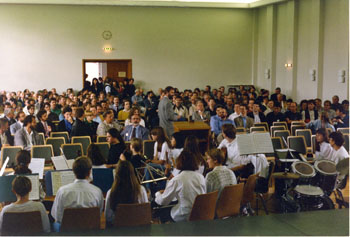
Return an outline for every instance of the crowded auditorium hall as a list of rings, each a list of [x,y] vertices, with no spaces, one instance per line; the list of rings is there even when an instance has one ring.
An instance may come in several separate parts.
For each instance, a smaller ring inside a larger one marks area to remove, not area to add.
[[[120,1],[58,0],[54,3],[48,0],[0,0],[0,29],[5,34],[0,39],[0,166],[0,235],[44,235],[165,236],[201,235],[212,236],[228,235],[233,236],[349,236],[349,2],[345,0],[266,0]]]

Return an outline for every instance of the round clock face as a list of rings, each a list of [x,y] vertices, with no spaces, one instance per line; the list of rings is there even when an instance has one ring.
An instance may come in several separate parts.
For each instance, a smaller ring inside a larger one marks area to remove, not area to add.
[[[108,40],[112,38],[112,33],[109,31],[105,31],[102,33],[102,37],[106,40]]]

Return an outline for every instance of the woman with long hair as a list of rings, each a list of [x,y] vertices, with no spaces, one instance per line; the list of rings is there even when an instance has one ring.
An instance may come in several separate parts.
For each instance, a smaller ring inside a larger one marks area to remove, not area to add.
[[[146,203],[148,200],[147,193],[144,187],[140,185],[139,181],[135,175],[134,168],[130,162],[125,160],[126,161],[120,160],[117,165],[115,169],[115,178],[111,188],[106,195],[105,214],[107,226],[111,226],[114,222],[115,212],[118,204]]]
[[[150,162],[157,164],[164,165],[169,162],[168,157],[170,153],[170,148],[171,144],[170,141],[165,133],[164,129],[161,127],[156,127],[151,130],[151,136],[153,141],[155,141],[154,148],[154,156],[152,161]]]
[[[316,131],[316,149],[315,154],[316,160],[326,159],[326,158],[331,156],[332,151],[332,147],[331,146],[328,142],[328,136],[327,132],[325,128],[321,128]]]
[[[91,159],[92,163],[92,168],[106,168],[106,164],[107,162],[105,158],[102,155],[97,145],[93,143],[92,143],[88,146],[87,151],[87,157]]]
[[[198,138],[193,135],[189,135],[191,136],[186,137],[184,145],[184,150],[186,150],[191,152],[194,154],[199,168],[198,167],[198,172],[202,174],[203,174],[205,169],[207,166],[207,164],[199,149],[199,143]]]
[[[15,159],[16,161],[16,165],[14,169],[14,173],[12,173],[16,175],[21,174],[30,174],[33,172],[28,168],[31,161],[31,157],[30,152],[25,150],[20,150],[22,151],[17,152]]]

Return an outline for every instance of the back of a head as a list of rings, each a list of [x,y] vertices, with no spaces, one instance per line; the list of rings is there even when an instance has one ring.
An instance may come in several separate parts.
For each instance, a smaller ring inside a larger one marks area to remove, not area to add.
[[[235,139],[236,137],[236,131],[235,127],[231,124],[226,124],[222,125],[222,133],[226,135],[224,136],[226,136],[231,139]]]
[[[81,156],[76,159],[73,164],[73,171],[77,179],[84,179],[89,176],[90,172],[90,171],[92,168],[92,164],[91,160],[87,157],[85,156]]]
[[[176,168],[182,171],[185,170],[190,171],[194,171],[198,169],[198,163],[195,156],[192,152],[185,150],[183,151],[182,151],[176,161]]]
[[[91,159],[92,163],[92,165],[99,166],[107,163],[106,162],[105,158],[102,155],[98,146],[93,143],[92,143],[88,146],[87,153],[87,157]]]
[[[79,106],[76,110],[75,114],[77,118],[82,118],[84,115],[84,109],[80,107]]]
[[[335,145],[339,146],[340,148],[343,145],[345,140],[343,135],[342,133],[337,131],[338,132],[332,132],[329,136],[329,138],[334,140]]]
[[[16,155],[16,163],[17,163],[15,168],[14,169],[14,174],[31,174],[32,172],[28,167],[31,161],[31,156],[29,151],[24,150],[20,150]]]
[[[224,162],[225,158],[223,153],[220,149],[212,148],[214,149],[210,149],[207,153],[208,156],[212,159],[216,161],[217,161],[218,164],[222,165]]]
[[[135,137],[131,139],[131,143],[130,144],[133,148],[135,151],[136,152],[142,152],[142,145],[143,147],[142,140],[140,139]]]
[[[187,150],[195,154],[199,154],[200,153],[199,148],[199,144],[198,139],[197,137],[193,135],[190,135],[186,137],[184,145],[184,150]]]
[[[31,190],[32,189],[32,185],[30,179],[24,176],[18,176],[13,180],[12,185],[12,190],[18,195],[22,197],[26,196]]]

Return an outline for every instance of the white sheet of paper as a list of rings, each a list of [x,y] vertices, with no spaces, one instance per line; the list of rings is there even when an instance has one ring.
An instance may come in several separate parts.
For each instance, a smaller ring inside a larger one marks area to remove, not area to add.
[[[75,160],[73,159],[68,159],[70,160],[66,160],[67,165],[69,169],[72,169],[73,168],[73,164]]]
[[[254,143],[256,150],[257,153],[274,153],[274,151],[270,135],[268,134],[270,133],[254,133],[253,136]]]
[[[52,183],[52,189],[53,195],[56,195],[57,192],[60,187],[67,184],[74,182],[75,178],[73,171],[57,171],[51,173]]]
[[[9,161],[9,157],[7,157],[5,161],[2,166],[2,167],[0,171],[0,176],[2,176],[4,172]]]
[[[39,158],[32,158],[31,161],[30,165],[29,163],[29,168],[32,172],[33,173],[38,173],[39,175],[39,179],[43,179],[44,168],[45,164],[45,159]]]
[[[237,136],[237,144],[240,156],[241,155],[255,154],[256,152],[255,147],[253,144],[253,140],[252,135],[254,134],[244,134]]]
[[[40,198],[40,188],[39,175],[29,175],[25,177],[28,177],[31,181],[32,185],[32,189],[30,193],[29,194],[29,200],[39,200]]]
[[[64,156],[55,156],[51,157],[51,158],[56,170],[64,170],[69,169],[68,164],[67,166],[66,160]]]

